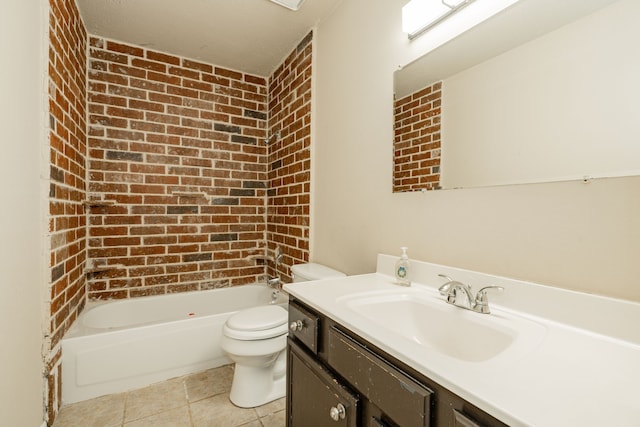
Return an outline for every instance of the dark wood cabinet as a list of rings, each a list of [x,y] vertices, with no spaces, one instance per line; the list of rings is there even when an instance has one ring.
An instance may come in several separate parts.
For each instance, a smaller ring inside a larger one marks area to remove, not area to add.
[[[360,394],[364,396],[386,415],[391,420],[399,425],[406,426],[429,427],[432,391],[397,369],[343,332],[334,327],[329,330],[329,341],[328,364]],[[381,419],[377,422],[385,422]]]
[[[477,423],[473,420],[456,410],[453,410],[454,418],[454,426],[457,427],[481,427],[481,425]]]
[[[326,426],[347,427],[355,427],[359,425],[357,421],[359,398],[346,387],[342,386],[338,379],[322,365],[312,358],[294,342],[290,342],[288,349],[289,376],[296,379],[288,383],[289,399],[289,426],[322,427]]]
[[[289,308],[290,336],[294,338],[314,354],[317,354],[317,351],[319,342],[318,337],[320,318],[317,314],[311,312],[307,309],[297,304],[290,304]]]
[[[318,313],[291,297],[289,313],[290,331],[288,349],[287,384],[287,427],[341,426],[358,427],[507,427],[503,423],[371,344],[325,315]]]

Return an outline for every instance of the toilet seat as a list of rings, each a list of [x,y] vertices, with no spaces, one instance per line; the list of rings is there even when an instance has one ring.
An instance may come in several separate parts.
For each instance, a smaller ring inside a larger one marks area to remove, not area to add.
[[[288,313],[282,306],[260,306],[241,311],[229,317],[224,326],[223,331],[227,337],[242,340],[258,340],[276,337],[287,333],[288,329],[287,323],[288,317]]]

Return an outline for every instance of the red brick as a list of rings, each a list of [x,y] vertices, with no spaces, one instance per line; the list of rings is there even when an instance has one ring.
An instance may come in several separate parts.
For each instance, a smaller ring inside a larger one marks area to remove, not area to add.
[[[226,77],[237,80],[241,80],[243,76],[243,74],[239,72],[219,67],[215,67],[215,75],[220,76]]]
[[[177,67],[169,67],[168,72],[169,74],[184,77],[188,77],[186,78],[197,80],[201,77],[199,72],[188,69]]]
[[[133,184],[130,186],[130,190],[132,193],[149,194],[166,194],[166,187],[161,185],[143,185]]]
[[[160,73],[165,73],[167,68],[165,64],[157,62],[134,58],[131,62],[132,66],[146,70],[154,71]]]
[[[148,51],[146,57],[151,60],[169,64],[180,65],[180,58],[175,56],[159,52],[153,51]]]
[[[213,89],[213,85],[209,83],[205,83],[197,81],[187,79],[183,79],[183,87],[199,90],[205,92],[209,92]]]
[[[187,59],[183,59],[182,62],[182,66],[186,68],[190,68],[196,70],[202,71],[208,73],[212,73],[213,71],[213,65],[198,62]]]
[[[90,93],[88,97],[88,101],[93,103],[106,104],[112,106],[118,106],[123,107],[127,105],[127,101],[126,98],[115,97],[104,94],[96,93]],[[106,89],[106,84],[105,87]]]
[[[181,78],[177,76],[173,76],[158,72],[148,71],[147,74],[147,78],[152,81],[164,83],[174,85],[181,85]]]
[[[134,99],[129,99],[128,104],[129,108],[134,109],[149,111],[160,112],[164,112],[165,108],[163,104],[158,103],[154,102],[150,102]]]
[[[262,77],[249,75],[247,75],[249,74],[245,75],[245,81],[246,81],[253,84],[259,85],[265,87],[267,84],[266,79]]]
[[[130,83],[131,87],[133,87],[149,91],[160,92],[166,92],[166,85],[162,83],[155,82],[145,79],[143,75],[141,79],[134,78],[130,78]],[[146,72],[145,75],[146,77]]]
[[[131,235],[151,235],[164,234],[166,230],[164,226],[142,226],[138,227],[131,227],[130,232]]]
[[[138,110],[126,108],[122,108],[118,106],[108,106],[106,110],[105,114],[112,116],[123,117],[133,119],[137,119],[139,120],[144,118],[144,112]]]
[[[114,226],[112,227],[91,227],[89,230],[89,236],[114,236],[125,235],[129,232],[127,227],[120,227]]]
[[[140,48],[129,45],[122,44],[111,41],[106,41],[106,49],[115,52],[123,53],[124,54],[138,56],[142,57],[144,52],[143,48]]]
[[[151,101],[163,103],[168,103],[176,105],[182,105],[182,98],[179,96],[173,96],[161,93],[149,93],[149,100]]]
[[[114,74],[105,72],[94,71],[89,72],[90,78],[94,79],[100,82],[116,84],[121,85],[128,85],[128,77],[123,76],[118,74]]]
[[[90,57],[94,59],[100,59],[109,62],[113,62],[123,64],[128,64],[128,59],[126,55],[110,52],[98,49],[90,49]]]
[[[167,93],[184,97],[189,97],[193,98],[198,99],[199,95],[198,91],[196,90],[173,86],[168,86],[167,89]]]
[[[129,122],[115,121],[122,129],[108,128],[107,133],[93,128],[89,164],[90,185],[98,193],[118,197],[116,206],[90,210],[91,229],[101,230],[122,226],[128,230],[126,235],[91,236],[90,256],[100,255],[136,267],[124,271],[140,291],[126,290],[133,296],[211,287],[215,279],[238,284],[253,282],[266,271],[263,266],[248,270],[245,251],[265,245],[264,234],[268,234],[271,244],[283,244],[289,262],[308,260],[308,208],[288,213],[284,220],[291,228],[264,223],[266,189],[248,189],[254,197],[240,197],[238,206],[210,206],[211,197],[229,197],[230,191],[243,190],[243,181],[291,182],[291,191],[302,192],[303,200],[297,195],[274,199],[275,203],[308,202],[308,175],[294,176],[302,168],[309,168],[308,153],[297,159],[291,151],[308,152],[309,96],[295,97],[296,90],[308,91],[309,51],[294,53],[287,58],[286,67],[279,67],[271,80],[275,82],[293,81],[296,70],[303,70],[294,87],[275,84],[269,95],[277,94],[278,100],[267,107],[267,79],[156,52],[145,51],[146,59],[140,59],[141,48],[117,44],[113,53],[135,56],[131,65],[110,61],[107,74],[88,75],[93,108],[90,112],[93,122],[113,117]],[[273,160],[281,160],[285,166],[269,173],[266,146],[230,142],[230,135],[254,138],[258,141],[266,136],[266,125],[271,129],[282,129],[284,147]],[[195,263],[201,270],[196,272],[181,265],[181,254],[192,254],[215,250],[213,261]],[[121,277],[99,279],[105,286],[92,288],[89,298],[101,298],[126,284]],[[209,242],[210,234],[237,233],[240,240],[232,242]],[[111,161],[104,160],[108,152],[144,153],[143,157],[129,157]],[[124,192],[98,192],[109,187],[97,185],[95,179],[106,180],[103,184],[126,185]],[[239,134],[213,130],[214,122],[238,127]],[[265,112],[270,123],[245,115],[245,110]],[[83,151],[75,149],[72,160],[60,167],[64,170],[76,164]],[[128,80],[117,88],[109,86],[113,74]],[[174,206],[189,208],[183,214],[167,215],[167,208]],[[74,105],[61,99],[59,110],[62,116]],[[295,130],[286,130],[298,120],[295,127],[304,141],[295,141]],[[145,269],[140,266],[141,258],[145,259],[153,269]],[[99,40],[92,40],[95,49],[103,47]],[[126,255],[106,250],[126,249]],[[96,61],[109,62],[102,57]]]
[[[121,237],[119,238],[107,238],[103,239],[103,245],[108,247],[109,246],[135,246],[140,245],[140,237]]]

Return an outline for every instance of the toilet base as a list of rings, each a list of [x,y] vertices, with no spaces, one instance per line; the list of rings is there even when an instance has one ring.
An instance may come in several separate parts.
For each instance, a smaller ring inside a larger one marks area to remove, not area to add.
[[[243,408],[250,408],[257,407],[278,399],[284,397],[286,393],[286,352],[282,351],[271,368],[257,367],[249,366],[236,363],[235,370],[230,393],[230,400],[236,406]]]

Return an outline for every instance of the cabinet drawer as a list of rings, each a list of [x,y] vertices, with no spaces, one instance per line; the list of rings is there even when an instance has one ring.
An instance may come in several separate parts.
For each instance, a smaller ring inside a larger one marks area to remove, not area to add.
[[[290,327],[289,331],[290,335],[297,339],[316,355],[317,355],[319,318],[316,314],[310,312],[298,304],[290,303],[288,312],[289,314],[289,323]]]
[[[359,392],[373,403],[395,423],[404,427],[429,427],[432,391],[397,369],[339,330],[332,328],[329,333],[328,363]]]
[[[288,393],[288,427],[324,427],[328,426],[343,427],[356,427],[358,423],[358,411],[359,400],[349,389],[341,385],[334,375],[333,375],[291,340],[289,338],[288,356],[289,386]]]

